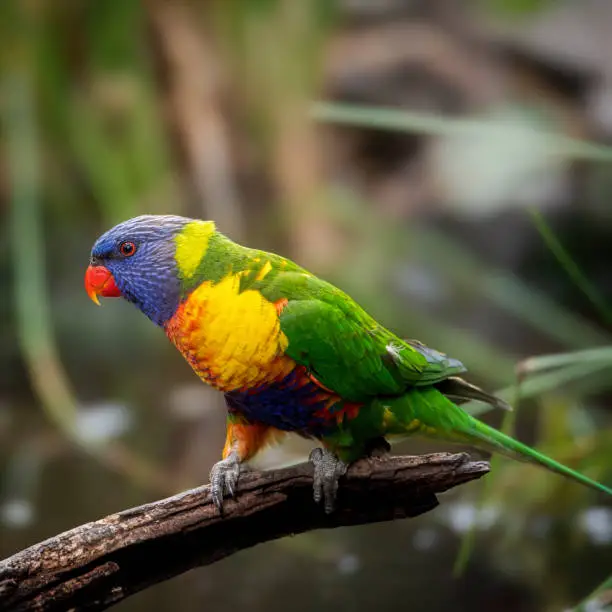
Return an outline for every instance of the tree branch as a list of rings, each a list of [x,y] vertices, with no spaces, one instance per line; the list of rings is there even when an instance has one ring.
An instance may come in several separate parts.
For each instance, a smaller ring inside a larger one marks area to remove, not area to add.
[[[0,562],[0,611],[103,610],[136,592],[196,567],[210,564],[240,550],[287,535],[317,529],[377,522],[417,516],[438,506],[436,494],[486,474],[490,470],[487,461],[472,462],[466,454],[437,453],[429,455],[364,459],[352,465],[340,484],[337,510],[329,517],[312,501],[312,466],[306,463],[288,468],[263,472],[246,472],[241,475],[236,500],[226,499],[222,517],[212,504],[208,485],[139,507],[126,510],[80,526],[39,543]]]

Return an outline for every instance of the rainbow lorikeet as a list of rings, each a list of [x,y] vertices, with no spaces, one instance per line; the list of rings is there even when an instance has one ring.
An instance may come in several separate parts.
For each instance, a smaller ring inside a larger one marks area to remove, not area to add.
[[[467,370],[461,362],[416,341],[400,339],[371,317],[345,293],[280,255],[240,246],[217,231],[213,222],[168,215],[145,215],[120,223],[101,236],[94,244],[85,278],[86,292],[98,304],[98,296],[122,297],[133,303],[164,331],[201,379],[225,394],[228,410],[226,440],[221,460],[210,471],[213,499],[221,510],[224,493],[234,493],[241,466],[267,444],[290,432],[320,441],[323,448],[315,448],[309,457],[314,465],[314,499],[332,512],[339,480],[350,463],[387,444],[387,436],[417,434],[470,444],[537,464],[610,495],[612,490],[473,418],[459,404],[472,398],[506,409],[506,403],[457,376]]]

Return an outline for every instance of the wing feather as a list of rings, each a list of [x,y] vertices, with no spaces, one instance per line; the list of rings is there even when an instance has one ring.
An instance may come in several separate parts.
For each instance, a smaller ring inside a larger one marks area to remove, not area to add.
[[[260,289],[270,301],[288,300],[280,314],[281,329],[288,339],[287,355],[304,366],[323,385],[350,401],[363,401],[373,396],[402,394],[410,385],[429,385],[466,370],[460,362],[419,342],[402,340],[379,324],[346,294],[332,285],[305,272],[288,271],[275,274],[271,282],[261,284]]]

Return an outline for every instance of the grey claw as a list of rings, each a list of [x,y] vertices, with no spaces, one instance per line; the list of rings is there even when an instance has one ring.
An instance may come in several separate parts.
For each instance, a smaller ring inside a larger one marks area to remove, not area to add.
[[[228,457],[214,464],[210,473],[211,493],[213,501],[218,510],[222,513],[224,493],[234,497],[241,467],[240,461],[236,453],[232,452]]]
[[[323,499],[325,512],[328,514],[334,511],[338,487],[338,481],[347,471],[348,465],[343,462],[330,451],[326,449],[316,448],[311,451],[309,458],[314,467],[313,496],[315,502],[320,503]]]

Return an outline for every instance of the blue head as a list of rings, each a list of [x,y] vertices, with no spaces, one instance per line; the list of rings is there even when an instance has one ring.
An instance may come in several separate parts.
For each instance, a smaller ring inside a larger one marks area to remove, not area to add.
[[[85,286],[90,297],[98,303],[97,296],[112,297],[123,297],[134,304],[156,324],[163,325],[174,313],[181,300],[182,289],[177,260],[177,239],[188,225],[204,223],[178,216],[168,215],[142,215],[117,225],[102,235],[94,244],[85,279]]]

